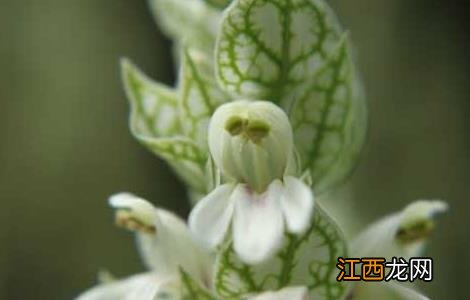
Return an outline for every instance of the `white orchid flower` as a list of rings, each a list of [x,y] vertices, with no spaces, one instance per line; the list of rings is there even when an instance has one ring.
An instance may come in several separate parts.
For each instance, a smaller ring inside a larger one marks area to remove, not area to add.
[[[351,254],[354,257],[383,257],[389,260],[394,256],[408,258],[422,254],[427,238],[435,227],[435,217],[443,213],[448,210],[448,205],[444,202],[436,200],[419,200],[410,204],[401,211],[385,217],[370,225],[352,241]]]
[[[189,223],[192,231],[208,248],[214,248],[222,242],[231,224],[234,249],[244,262],[252,264],[259,263],[272,256],[281,246],[285,230],[295,234],[303,233],[308,227],[314,205],[314,197],[309,187],[297,178],[291,175],[288,171],[293,159],[294,151],[292,129],[288,118],[282,109],[268,101],[235,101],[221,106],[216,110],[209,125],[209,148],[215,164],[220,170],[226,182],[216,188],[199,202],[190,214]]]
[[[78,297],[77,300],[117,300],[121,299],[132,300],[177,299],[181,299],[181,287],[179,273],[180,268],[198,280],[204,285],[208,286],[211,282],[212,260],[198,245],[194,243],[187,227],[184,221],[172,213],[155,207],[145,200],[128,193],[121,193],[110,197],[109,203],[116,210],[115,217],[117,225],[136,232],[137,243],[143,260],[149,271],[145,273],[132,276],[125,279],[99,285],[87,291]]]
[[[443,213],[448,210],[448,205],[444,202],[436,200],[429,201],[425,200],[419,200],[410,204],[401,211],[385,217],[372,224],[368,227],[355,238],[352,243],[351,253],[352,257],[384,257],[388,262],[394,257],[402,257],[406,259],[422,256],[425,245],[428,237],[434,228],[436,216]],[[361,283],[355,284],[351,290],[351,299],[385,299],[424,300],[429,299],[405,283],[384,282],[379,284]]]

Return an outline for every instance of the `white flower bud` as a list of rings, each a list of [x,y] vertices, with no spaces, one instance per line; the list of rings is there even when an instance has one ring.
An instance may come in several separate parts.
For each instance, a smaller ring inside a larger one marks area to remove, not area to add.
[[[263,192],[274,179],[282,179],[293,151],[293,138],[292,129],[288,118],[282,109],[270,102],[264,101],[235,101],[221,106],[216,110],[209,125],[209,147],[215,163],[221,170],[223,175],[246,184],[253,190],[257,192]]]

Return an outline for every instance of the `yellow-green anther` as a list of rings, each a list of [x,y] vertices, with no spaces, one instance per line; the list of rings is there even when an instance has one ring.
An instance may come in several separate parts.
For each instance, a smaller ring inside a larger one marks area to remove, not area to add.
[[[116,226],[136,232],[140,232],[145,233],[152,234],[156,232],[156,229],[154,225],[143,222],[143,220],[135,216],[131,211],[125,210],[117,210],[115,214],[115,222]]]
[[[244,120],[238,116],[231,116],[227,121],[225,125],[225,129],[233,136],[235,136],[241,134],[243,131],[245,126],[244,124]]]
[[[403,216],[396,235],[397,240],[403,244],[407,244],[426,239],[432,232],[435,226],[434,216],[447,210],[447,205],[440,201],[418,201],[406,207],[403,212]]]
[[[276,105],[267,101],[247,101],[241,100],[222,105],[215,111],[209,126],[209,147],[215,163],[224,175],[238,182],[245,183],[253,190],[257,192],[263,192],[274,179],[282,179],[293,150],[293,137],[291,125],[284,111]]]
[[[135,232],[139,232],[149,234],[155,234],[156,232],[155,222],[156,218],[156,210],[150,203],[131,194],[125,193],[120,193],[110,197],[109,201],[111,206],[115,209],[115,224],[119,227],[127,229]]]
[[[225,128],[232,136],[242,135],[245,138],[250,140],[254,143],[260,143],[261,139],[268,135],[270,129],[269,125],[262,121],[258,120],[254,120],[244,119],[239,116],[233,116],[226,121]]]
[[[433,230],[435,226],[434,222],[429,220],[418,222],[414,224],[411,224],[406,227],[400,228],[397,233],[397,240],[403,243],[410,243],[421,240],[427,237]]]
[[[262,121],[257,120],[253,120],[253,121],[247,123],[246,130],[246,134],[249,139],[254,143],[259,143],[263,138],[269,134],[270,129],[269,125],[268,125]]]

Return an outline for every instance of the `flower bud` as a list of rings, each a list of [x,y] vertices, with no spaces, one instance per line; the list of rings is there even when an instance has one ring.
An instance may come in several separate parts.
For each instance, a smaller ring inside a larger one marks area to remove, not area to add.
[[[239,182],[245,183],[253,190],[257,192],[263,192],[274,179],[282,179],[293,151],[293,134],[289,119],[282,109],[270,102],[264,101],[235,101],[221,106],[216,110],[209,125],[209,148],[215,163],[224,175]]]

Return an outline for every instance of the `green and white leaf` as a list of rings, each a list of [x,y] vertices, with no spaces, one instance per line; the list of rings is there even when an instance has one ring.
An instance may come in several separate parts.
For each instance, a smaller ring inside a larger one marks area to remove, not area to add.
[[[181,134],[181,128],[179,118],[177,114],[177,106],[178,104],[176,92],[171,88],[154,81],[147,76],[128,60],[124,58],[121,62],[122,79],[125,87],[126,93],[133,111],[131,118],[134,122],[131,123],[132,128],[141,135],[160,137],[175,136]]]
[[[314,190],[318,194],[346,177],[351,171],[357,161],[365,139],[367,128],[367,112],[365,99],[361,83],[355,69],[346,37],[344,37],[329,55],[325,62],[313,76],[291,93],[291,99],[295,99],[290,112],[290,117],[293,128],[296,145],[301,158],[302,171],[310,171],[313,181]]]
[[[157,139],[144,137],[137,137],[140,141],[156,154],[166,160],[168,164],[172,167],[182,180],[183,180],[195,191],[193,192],[205,193],[207,185],[205,179],[204,166],[207,159],[207,154],[200,149],[193,141],[185,137],[179,136],[180,137],[166,138],[161,138]]]
[[[222,22],[221,31],[216,47],[216,53],[217,73],[219,81],[226,90],[239,96],[269,100],[288,108],[291,101],[288,96],[289,92],[315,74],[327,61],[329,53],[334,50],[341,36],[341,30],[334,14],[323,0],[236,0],[225,12]]]
[[[215,289],[222,298],[235,298],[246,294],[269,290],[276,290],[288,286],[296,285],[307,286],[312,299],[340,299],[345,291],[345,285],[336,281],[337,271],[336,265],[338,256],[348,256],[344,238],[340,230],[332,219],[317,205],[313,216],[311,225],[304,235],[298,236],[287,234],[285,244],[277,256],[260,265],[252,266],[242,263],[237,257],[230,242],[225,246],[218,255],[216,264]]]
[[[203,52],[193,49],[183,49],[179,85],[179,91],[180,95],[179,110],[180,120],[184,134],[194,140],[205,152],[208,147],[207,142],[208,126],[211,116],[217,107],[231,98],[220,89],[215,79],[212,57],[207,55]]]
[[[123,60],[121,66],[123,79],[127,96],[131,105],[130,126],[132,134],[143,144],[154,153],[169,163],[175,170],[178,175],[195,190],[204,191],[206,185],[204,177],[204,170],[207,159],[207,154],[200,149],[192,140],[182,135],[178,114],[178,102],[176,92],[170,88],[151,80],[127,60]]]
[[[220,11],[202,0],[149,0],[150,7],[157,23],[165,34],[166,34],[178,44],[182,42],[193,47],[212,53],[215,43],[215,39],[219,28],[220,18]]]

